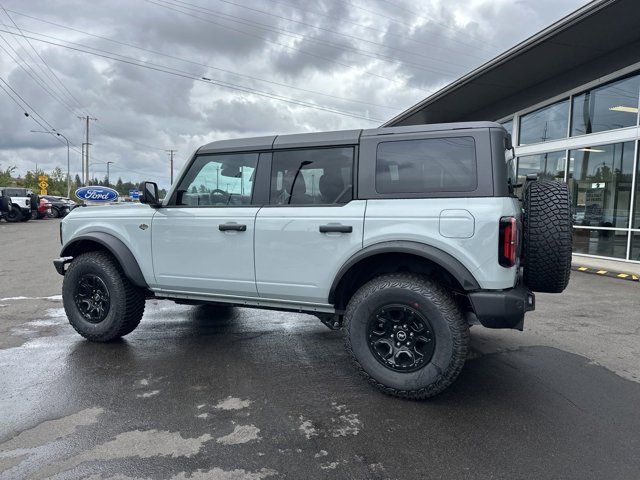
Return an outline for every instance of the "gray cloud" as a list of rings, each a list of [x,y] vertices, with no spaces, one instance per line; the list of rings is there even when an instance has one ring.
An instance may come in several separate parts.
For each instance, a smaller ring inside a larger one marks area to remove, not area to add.
[[[21,28],[176,69],[193,78],[184,78],[105,59],[35,41],[31,42],[81,105],[77,105],[44,71],[33,65],[49,86],[70,105],[72,113],[42,88],[0,49],[0,75],[46,119],[78,146],[83,142],[83,125],[76,117],[86,111],[99,120],[92,124],[92,162],[114,161],[112,179],[155,179],[166,187],[169,174],[165,148],[178,148],[176,168],[200,145],[216,139],[277,133],[375,127],[379,122],[328,113],[198,81],[202,76],[366,117],[388,119],[432,92],[582,5],[585,0],[426,0],[417,3],[409,0],[322,0],[312,3],[293,0],[222,1],[176,0],[85,2],[78,0],[3,0],[4,8],[190,61],[194,64],[139,50],[13,14],[13,18]],[[0,169],[15,164],[21,174],[37,166],[46,170],[66,165],[66,148],[49,136],[28,132],[40,128],[0,91]],[[24,41],[5,33],[1,34],[29,64],[30,47]],[[80,154],[72,150],[72,171],[80,171]],[[300,90],[262,82],[258,78],[293,86]],[[91,167],[98,174],[104,174],[105,166],[99,163]],[[9,18],[0,10],[0,22],[10,26]],[[255,78],[241,77],[230,71]]]

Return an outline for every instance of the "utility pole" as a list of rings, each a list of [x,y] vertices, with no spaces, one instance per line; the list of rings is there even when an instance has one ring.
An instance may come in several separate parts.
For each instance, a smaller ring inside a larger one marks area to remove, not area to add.
[[[83,152],[84,150],[83,161],[84,182],[86,186],[90,182],[89,173],[89,144],[90,146],[89,137],[89,124],[90,120],[96,121],[98,119],[88,116],[78,116],[78,119],[85,120],[86,124],[85,129],[85,141],[83,144]]]
[[[173,168],[174,154],[178,151],[174,149],[167,149],[169,150],[164,150],[169,153],[170,161],[170,183],[172,186],[173,182]]]

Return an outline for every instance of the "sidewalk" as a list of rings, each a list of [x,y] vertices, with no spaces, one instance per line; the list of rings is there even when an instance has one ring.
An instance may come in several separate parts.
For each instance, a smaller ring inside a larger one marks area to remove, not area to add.
[[[572,259],[572,269],[578,271],[612,277],[636,282],[640,281],[640,264],[636,263],[626,262],[604,259],[586,257],[574,255]]]

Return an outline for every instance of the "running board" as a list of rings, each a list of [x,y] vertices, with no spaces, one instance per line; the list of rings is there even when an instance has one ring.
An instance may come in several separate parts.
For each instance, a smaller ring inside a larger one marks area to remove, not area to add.
[[[316,303],[273,299],[258,297],[248,297],[229,295],[211,294],[199,292],[194,292],[176,291],[152,288],[156,298],[177,299],[181,299],[208,302],[226,303],[241,306],[272,309],[314,313],[336,313],[335,309],[333,305]]]

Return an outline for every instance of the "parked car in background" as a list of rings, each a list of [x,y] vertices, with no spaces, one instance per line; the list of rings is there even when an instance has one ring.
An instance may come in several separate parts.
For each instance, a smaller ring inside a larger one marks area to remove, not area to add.
[[[63,218],[76,206],[75,202],[68,198],[56,196],[48,195],[41,197],[50,202],[51,206],[50,217],[55,218]]]
[[[49,201],[44,198],[40,198],[40,200],[37,209],[31,211],[31,219],[40,219],[47,218],[51,215],[52,209],[52,205]]]
[[[0,196],[5,196],[10,198],[11,207],[4,217],[8,222],[29,221],[32,217],[32,210],[37,210],[39,205],[39,197],[30,189],[18,187],[0,187]]]

